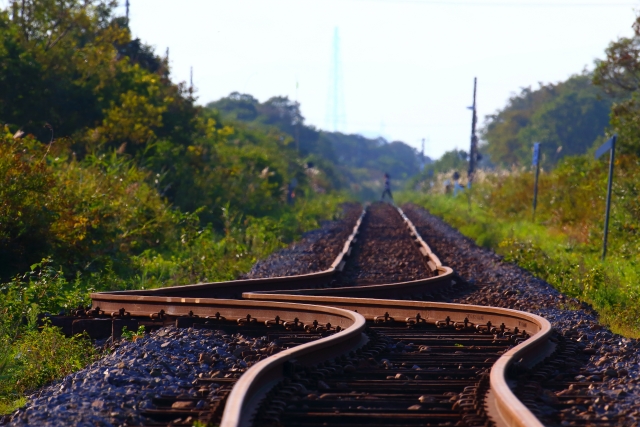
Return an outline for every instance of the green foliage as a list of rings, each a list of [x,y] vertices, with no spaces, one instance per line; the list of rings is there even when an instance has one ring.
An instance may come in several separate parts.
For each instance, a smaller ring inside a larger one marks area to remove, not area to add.
[[[272,215],[286,199],[286,185],[295,179],[302,192],[298,192],[299,197],[308,187],[308,180],[304,166],[288,143],[271,136],[239,127],[232,128],[228,126],[219,131],[212,137],[199,139],[181,151],[181,160],[175,167],[175,171],[164,177],[160,184],[172,186],[167,193],[176,204],[186,211],[192,212],[204,207],[199,213],[203,222],[214,222],[219,229],[222,225],[221,210],[228,202],[231,208],[240,210],[249,215]],[[160,159],[170,155],[160,154],[166,147],[158,148]]]
[[[400,141],[388,142],[383,139],[369,139],[359,135],[349,135],[337,132],[321,131],[304,124],[304,118],[301,114],[299,104],[284,97],[275,97],[261,103],[250,95],[234,92],[227,97],[208,104],[206,108],[219,112],[224,119],[247,123],[249,126],[263,128],[267,126],[282,132],[293,142],[293,146],[305,160],[314,164],[325,174],[326,178],[322,184],[325,190],[348,187],[351,191],[366,199],[377,198],[382,185],[382,177],[385,172],[390,174],[393,180],[405,181],[419,172],[419,160],[416,150]]]
[[[462,176],[466,177],[466,172],[468,169],[468,153],[463,150],[459,150],[455,149],[444,153],[442,157],[426,165],[420,174],[414,176],[410,181],[409,188],[415,188],[422,182],[428,183],[432,181],[433,177],[438,174],[447,174],[447,179],[452,180],[453,178],[453,173],[458,172],[462,178]]]
[[[424,195],[410,194],[400,195],[399,200],[416,200],[481,245],[492,249],[505,256],[506,260],[516,263],[568,295],[590,304],[599,312],[602,321],[608,324],[616,331],[632,336],[640,336],[640,288],[638,280],[640,276],[640,238],[637,225],[640,214],[640,186],[637,182],[635,171],[640,169],[639,159],[626,155],[617,158],[614,180],[608,254],[605,265],[600,262],[608,166],[605,161],[594,161],[586,157],[566,157],[554,171],[540,175],[538,203],[535,223],[532,218],[533,173],[528,171],[482,175],[473,188],[471,209],[467,197],[432,194]]]
[[[0,402],[21,402],[20,394],[81,366],[85,359],[51,357],[51,365],[38,364],[42,354],[76,348],[82,340],[61,341],[53,327],[36,333],[36,318],[46,312],[55,313],[88,303],[88,292],[188,284],[196,282],[236,279],[258,261],[335,214],[346,197],[335,191],[344,179],[321,150],[301,157],[291,130],[317,134],[316,130],[298,126],[297,107],[285,98],[274,98],[263,105],[269,120],[252,124],[223,119],[214,110],[195,107],[193,90],[171,81],[168,58],[158,58],[150,47],[131,37],[127,20],[114,15],[116,2],[108,0],[10,0],[8,9],[0,12],[0,173],[0,375],[9,376],[11,383],[20,380],[20,387],[0,385]],[[296,195],[292,203],[286,203],[291,185]],[[289,116],[289,127],[280,128]],[[40,335],[42,347],[34,346]]]
[[[34,390],[54,380],[65,376],[84,367],[96,358],[96,351],[88,337],[79,335],[72,338],[67,338],[55,327],[46,325],[39,330],[31,330],[24,332],[14,344],[10,356],[11,362],[0,374],[0,414],[15,405],[14,400],[20,405],[20,396],[26,392]]]
[[[140,325],[137,331],[129,331],[127,327],[123,326],[121,338],[125,340],[134,341],[141,337],[143,337],[145,333],[145,329],[144,325]]]
[[[153,138],[170,136],[181,141],[194,122],[196,110],[193,106],[193,99],[183,85],[174,85],[168,80],[168,63],[152,56],[139,40],[132,40],[125,20],[114,18],[112,14],[116,3],[108,0],[79,1],[75,0],[11,1],[9,11],[0,13],[0,60],[5,71],[0,78],[0,121],[34,134],[42,140],[48,140],[52,134],[42,126],[46,123],[58,135],[76,135],[79,143],[75,147],[83,152],[86,142],[116,148],[125,144],[128,152],[137,152],[139,146]]]
[[[157,245],[156,241],[167,239],[167,229],[176,222],[175,216],[153,187],[146,183],[148,173],[137,168],[129,161],[115,155],[87,156],[82,162],[54,156],[67,154],[63,147],[57,147],[52,151],[30,138],[15,140],[8,135],[1,135],[0,140],[0,197],[2,201],[0,207],[0,275],[5,278],[26,270],[32,264],[47,256],[51,256],[66,266],[95,264],[87,271],[96,271],[110,263],[119,269],[127,264],[127,257]]]
[[[532,157],[532,146],[534,142],[542,142],[542,164],[546,167],[554,166],[564,156],[584,154],[604,132],[608,124],[609,113],[613,100],[605,95],[603,90],[593,85],[589,73],[575,75],[562,83],[541,85],[539,89],[523,88],[520,93],[512,97],[505,108],[493,115],[489,115],[481,132],[482,138],[486,143],[480,150],[488,155],[492,163],[505,167],[530,165]]]
[[[87,304],[88,300],[87,288],[78,280],[69,282],[60,270],[56,270],[48,259],[33,265],[28,273],[14,277],[8,282],[0,284],[0,413],[5,413],[24,403],[21,394],[39,387],[52,380],[58,378],[82,367],[92,359],[95,353],[89,340],[82,337],[67,339],[55,328],[46,325],[42,328],[37,328],[38,315],[43,312],[56,312],[61,309],[67,309]]]
[[[606,58],[602,60],[596,60],[596,67],[592,81],[610,95],[617,98],[611,111],[611,123],[612,131],[618,134],[620,138],[617,147],[618,152],[640,155],[640,126],[639,122],[640,110],[638,95],[640,72],[640,60],[638,56],[638,49],[640,45],[640,17],[638,17],[633,25],[634,34],[632,38],[623,37],[611,43],[605,51]]]
[[[219,235],[210,227],[203,229],[185,226],[181,235],[166,251],[161,252],[149,250],[133,259],[137,266],[139,272],[136,278],[136,287],[148,288],[204,282],[231,280],[248,271],[257,260],[264,258],[274,251],[284,247],[309,229],[318,228],[320,221],[339,211],[339,205],[346,200],[343,196],[335,195],[303,200],[294,207],[284,207],[276,217],[265,217],[259,218],[243,215],[226,207],[223,211],[224,233]]]
[[[49,252],[46,243],[51,235],[50,225],[56,215],[51,208],[52,198],[48,192],[55,179],[43,159],[43,152],[30,141],[17,142],[8,136],[0,137],[0,217],[0,260],[0,274],[14,273],[25,270],[29,263],[40,259]],[[34,258],[30,260],[22,261],[31,254]],[[11,271],[11,266],[17,267],[17,271]]]
[[[605,51],[606,59],[602,60],[599,59],[595,61],[596,67],[593,77],[594,84],[600,86],[608,93],[614,95],[618,95],[636,91],[640,88],[640,64],[638,56],[638,52],[640,45],[640,16],[638,16],[632,26],[634,33],[633,37],[622,37],[610,43]]]

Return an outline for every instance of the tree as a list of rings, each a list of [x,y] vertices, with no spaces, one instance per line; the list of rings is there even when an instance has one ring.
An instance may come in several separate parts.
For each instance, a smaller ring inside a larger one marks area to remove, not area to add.
[[[184,84],[175,84],[170,81],[167,61],[154,55],[151,48],[132,38],[125,19],[112,16],[116,2],[108,0],[12,0],[8,11],[0,12],[0,63],[4,70],[0,78],[0,122],[35,135],[42,141],[49,142],[51,128],[56,136],[71,136],[76,142],[75,150],[81,155],[88,150],[87,146],[110,148],[122,147],[126,153],[135,154],[148,143],[160,138],[170,138],[185,145],[197,127],[198,108],[193,105],[193,95]]]
[[[586,72],[579,75],[575,75],[563,82],[555,84],[541,84],[539,89],[523,88],[519,94],[511,98],[505,108],[493,115],[489,115],[481,132],[485,144],[482,150],[488,154],[493,163],[506,167],[528,165],[531,161],[533,142],[541,142],[544,148],[543,164],[548,167],[555,165],[562,156],[584,154],[604,132],[608,124],[608,116],[613,100],[605,96],[603,91],[592,84],[590,75]]]
[[[596,61],[596,67],[593,78],[593,82],[609,94],[619,99],[613,105],[611,112],[611,121],[612,131],[620,135],[618,146],[621,153],[629,153],[640,156],[640,96],[638,92],[640,85],[640,16],[638,16],[632,26],[635,35],[629,38],[623,37],[611,43],[605,52],[606,59]]]
[[[394,180],[405,180],[419,172],[419,157],[415,149],[400,141],[388,142],[384,138],[371,139],[358,135],[350,135],[337,132],[328,132],[319,130],[312,126],[305,125],[299,103],[290,100],[286,97],[273,97],[262,103],[250,95],[234,92],[227,97],[208,104],[206,108],[220,112],[221,118],[241,121],[253,127],[270,126],[287,135],[295,142],[300,155],[322,170],[334,189],[348,185],[364,198],[377,197],[378,190],[374,188],[385,172],[389,173]],[[370,187],[371,191],[360,191],[365,186]]]

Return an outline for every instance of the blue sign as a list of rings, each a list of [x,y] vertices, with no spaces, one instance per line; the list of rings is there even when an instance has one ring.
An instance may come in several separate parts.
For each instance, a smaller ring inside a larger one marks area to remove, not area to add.
[[[533,150],[534,148],[533,155],[533,159],[532,164],[533,166],[537,166],[539,164],[540,156],[540,143],[534,143]]]
[[[610,150],[615,146],[615,142],[617,138],[617,135],[612,136],[610,139],[597,149],[596,153],[595,154],[595,159],[597,159]]]

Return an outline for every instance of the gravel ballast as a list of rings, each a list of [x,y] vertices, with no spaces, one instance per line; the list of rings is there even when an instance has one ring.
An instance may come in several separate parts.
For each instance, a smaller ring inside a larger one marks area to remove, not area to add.
[[[242,278],[251,279],[264,278],[299,275],[324,271],[329,268],[342,249],[362,212],[362,205],[355,203],[348,203],[343,206],[342,218],[335,221],[325,221],[320,229],[313,230],[304,234],[302,239],[256,263],[249,272]]]
[[[575,360],[563,361],[563,367],[550,372],[536,396],[536,405],[542,419],[553,416],[556,410],[562,412],[560,425],[584,425],[587,420],[603,425],[634,426],[640,425],[640,340],[620,337],[598,323],[597,314],[588,305],[563,295],[546,282],[533,276],[517,266],[503,261],[501,257],[489,250],[480,247],[441,220],[417,205],[405,205],[403,209],[422,237],[444,264],[450,267],[459,275],[458,291],[442,300],[448,302],[495,306],[520,310],[537,314],[549,320],[557,332],[558,340],[571,342],[576,347]],[[555,398],[564,395],[584,394],[583,398],[577,397],[572,408],[558,409]],[[579,391],[569,383],[584,383]],[[551,384],[552,390],[544,389],[544,383]],[[561,385],[569,385],[565,390]]]
[[[346,286],[402,282],[427,278],[433,275],[413,241],[402,218],[396,209],[387,203],[374,203],[368,207],[367,212],[360,227],[359,234],[353,248],[353,252],[347,260],[344,270],[337,275],[334,282],[334,286]]]
[[[441,294],[441,301],[504,307],[535,313],[548,319],[557,331],[554,339],[560,347],[567,348],[556,365],[535,380],[518,380],[516,395],[525,396],[524,388],[534,391],[535,412],[546,425],[596,425],[637,426],[640,419],[640,341],[615,335],[598,323],[597,314],[588,306],[563,295],[548,284],[486,249],[481,248],[442,221],[414,204],[402,207],[423,238],[445,265],[452,267],[459,276],[451,291]],[[202,394],[200,385],[193,385],[197,379],[229,374],[240,375],[253,362],[243,360],[242,352],[247,350],[266,355],[280,350],[264,339],[219,331],[166,327],[133,342],[122,342],[112,353],[84,369],[40,390],[31,397],[28,404],[4,422],[14,426],[38,425],[49,426],[68,425],[101,426],[138,425],[146,421],[140,412],[153,407],[152,399],[161,395],[186,396],[199,408],[207,408],[216,397],[217,386],[213,382],[205,398],[193,399]],[[322,270],[320,264],[312,264],[316,251],[332,261],[332,253],[341,249],[360,211],[353,208],[354,219],[347,213],[339,226],[333,223],[306,235],[303,240],[255,266],[252,277],[269,277]],[[571,405],[562,407],[557,400],[572,395]],[[399,263],[391,263],[388,269],[400,269]],[[574,384],[582,384],[578,391]]]
[[[254,338],[237,334],[232,335],[220,330],[184,329],[167,327],[138,339],[134,342],[122,341],[112,353],[82,370],[68,376],[62,380],[42,389],[31,397],[28,404],[13,415],[9,426],[109,426],[142,425],[147,419],[141,414],[144,410],[156,408],[151,399],[163,396],[176,396],[190,408],[207,410],[218,397],[216,391],[221,384],[196,385],[196,379],[240,375],[252,364],[242,359],[242,352],[254,352],[268,356],[280,350],[277,345],[267,342],[265,338]]]

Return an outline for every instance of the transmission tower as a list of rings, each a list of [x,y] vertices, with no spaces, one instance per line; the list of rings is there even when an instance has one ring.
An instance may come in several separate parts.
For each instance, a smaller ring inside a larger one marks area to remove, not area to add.
[[[340,41],[339,28],[335,26],[334,30],[332,56],[331,65],[331,74],[329,90],[329,101],[327,105],[327,127],[331,128],[334,132],[342,130],[346,121],[345,116],[343,83],[342,78],[342,68],[340,56]]]

